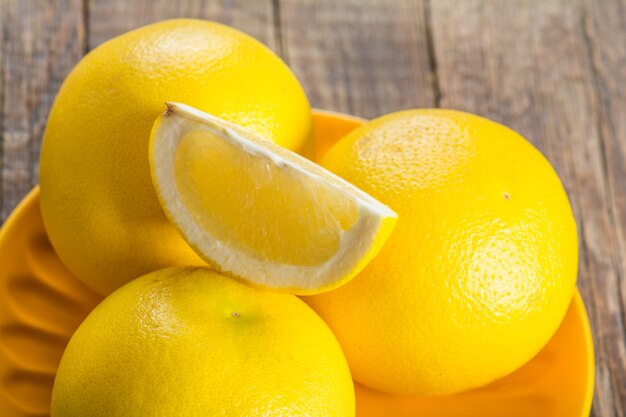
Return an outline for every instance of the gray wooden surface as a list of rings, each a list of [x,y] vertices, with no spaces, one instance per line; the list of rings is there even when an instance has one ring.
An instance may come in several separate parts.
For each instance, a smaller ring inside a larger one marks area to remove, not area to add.
[[[593,417],[626,416],[626,339],[625,335],[626,261],[626,0],[385,0],[246,0],[150,0],[0,0],[0,223],[37,181],[38,152],[49,108],[64,77],[85,52],[109,38],[142,24],[170,17],[200,17],[220,21],[242,29],[268,44],[292,66],[315,106],[369,118],[403,108],[443,106],[475,112],[507,124],[534,142],[554,164],[568,191],[580,229],[581,253],[579,284],[592,321],[597,360],[596,388]]]

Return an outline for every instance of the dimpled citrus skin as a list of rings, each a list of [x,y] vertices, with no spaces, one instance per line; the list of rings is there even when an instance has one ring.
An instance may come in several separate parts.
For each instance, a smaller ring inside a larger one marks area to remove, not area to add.
[[[352,132],[335,145],[323,158],[323,165],[388,205],[400,215],[397,226],[378,256],[348,284],[334,291],[305,299],[327,322],[341,343],[355,379],[368,387],[392,393],[429,395],[453,393],[484,385],[517,369],[537,353],[557,329],[569,305],[575,286],[578,259],[576,226],[567,197],[557,176],[547,160],[528,142],[518,134],[502,125],[467,113],[440,109],[404,111],[381,117]]]
[[[354,388],[347,364],[338,343],[324,322],[304,303],[294,296],[257,291],[208,269],[170,268],[146,275],[120,288],[103,301],[87,318],[72,337],[61,361],[53,389],[51,417],[125,417],[166,416],[193,417],[218,416],[291,416],[354,417]]]
[[[41,203],[45,226],[56,251],[72,272],[100,293],[107,294],[133,278],[160,268],[177,265],[204,265],[167,221],[153,188],[148,161],[148,147],[151,129],[155,120],[165,109],[165,100],[182,102],[243,126],[292,150],[303,151],[308,147],[311,125],[310,106],[298,82],[285,64],[272,52],[256,40],[234,29],[216,23],[200,20],[178,19],[160,22],[137,29],[106,42],[85,56],[66,79],[51,110],[42,147],[40,166]]]

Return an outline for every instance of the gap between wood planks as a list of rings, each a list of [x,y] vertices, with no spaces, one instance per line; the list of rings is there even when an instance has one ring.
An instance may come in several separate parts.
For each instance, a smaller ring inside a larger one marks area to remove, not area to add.
[[[430,70],[430,80],[432,84],[434,103],[435,107],[441,107],[441,90],[439,82],[438,68],[437,63],[434,41],[432,27],[431,0],[423,0],[425,25],[425,36],[427,44],[428,55]]]
[[[281,57],[286,64],[289,65],[289,59],[287,45],[283,38],[281,25],[280,4],[280,0],[271,0],[272,8],[273,13],[272,13],[274,32],[274,37],[275,45],[277,52]]]
[[[89,41],[90,37],[90,0],[82,0],[82,22],[84,30],[85,35],[83,45],[83,56],[87,54],[90,49],[90,45]]]

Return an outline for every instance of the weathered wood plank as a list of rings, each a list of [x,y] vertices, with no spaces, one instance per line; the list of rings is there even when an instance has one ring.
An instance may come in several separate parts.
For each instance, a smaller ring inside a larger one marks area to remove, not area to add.
[[[2,13],[0,17],[3,27],[1,74],[2,92],[2,122],[1,127],[2,201],[0,220],[5,220],[15,206],[38,180],[38,158],[41,139],[50,107],[63,79],[82,55],[85,43],[82,2],[78,0],[52,0],[44,2],[33,0],[6,0],[2,2]]]
[[[283,54],[305,88],[313,106],[357,115],[370,118],[390,112],[413,107],[432,107],[435,103],[430,75],[431,71],[427,43],[424,5],[421,0],[394,1],[360,0],[335,1],[331,0],[281,0],[277,11],[279,15]]]
[[[6,18],[2,17],[8,15],[8,2],[0,2],[0,226],[4,223],[5,217],[3,214],[4,190],[4,156],[4,122],[5,78],[4,74],[5,64],[5,32]]]
[[[608,299],[603,307],[612,318],[610,323],[617,328],[607,327],[602,337],[616,340],[612,343],[607,343],[607,361],[612,371],[610,375],[613,392],[609,393],[619,405],[615,414],[623,417],[626,413],[626,344],[622,336],[626,317],[626,147],[626,2],[618,0],[608,0],[601,2],[585,0],[585,17],[582,23],[587,42],[592,72],[597,89],[597,101],[599,108],[597,123],[602,144],[603,156],[605,163],[605,182],[607,186],[607,197],[609,201],[609,216],[615,236],[610,238],[614,241],[615,268],[620,279],[619,288],[610,287],[610,291],[616,290],[615,296]],[[598,404],[605,408],[608,416],[610,403]]]
[[[222,1],[216,0],[183,0],[179,1],[165,0],[141,1],[115,0],[88,0],[88,11],[89,45],[91,49],[110,38],[142,25],[169,18],[184,17],[201,18],[218,21],[237,28],[255,37],[274,50],[276,45],[272,0],[258,0],[253,1],[239,0]]]
[[[593,415],[598,417],[623,416],[626,398],[623,394],[625,366],[620,358],[626,339],[624,334],[622,305],[619,298],[620,276],[618,266],[620,253],[616,247],[615,225],[610,216],[609,190],[605,170],[602,133],[598,128],[602,109],[598,108],[593,70],[589,59],[586,35],[581,24],[585,18],[585,11],[580,1],[559,0],[503,2],[495,0],[458,2],[446,0],[432,2],[432,25],[442,106],[462,109],[481,114],[511,126],[535,143],[552,162],[562,179],[570,197],[579,224],[581,252],[579,283],[589,311],[595,338],[597,361],[597,380]]]

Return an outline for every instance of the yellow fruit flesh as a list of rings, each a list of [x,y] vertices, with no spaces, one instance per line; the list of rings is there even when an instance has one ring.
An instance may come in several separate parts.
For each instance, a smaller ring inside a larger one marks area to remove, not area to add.
[[[267,160],[248,153],[206,131],[192,131],[182,139],[176,152],[174,167],[176,182],[182,201],[195,216],[195,220],[209,233],[229,246],[235,246],[257,259],[297,265],[315,265],[329,260],[338,250],[342,231],[351,228],[358,220],[358,210],[354,201],[332,188],[318,183],[315,178],[294,178],[292,169],[284,165],[269,164]]]

